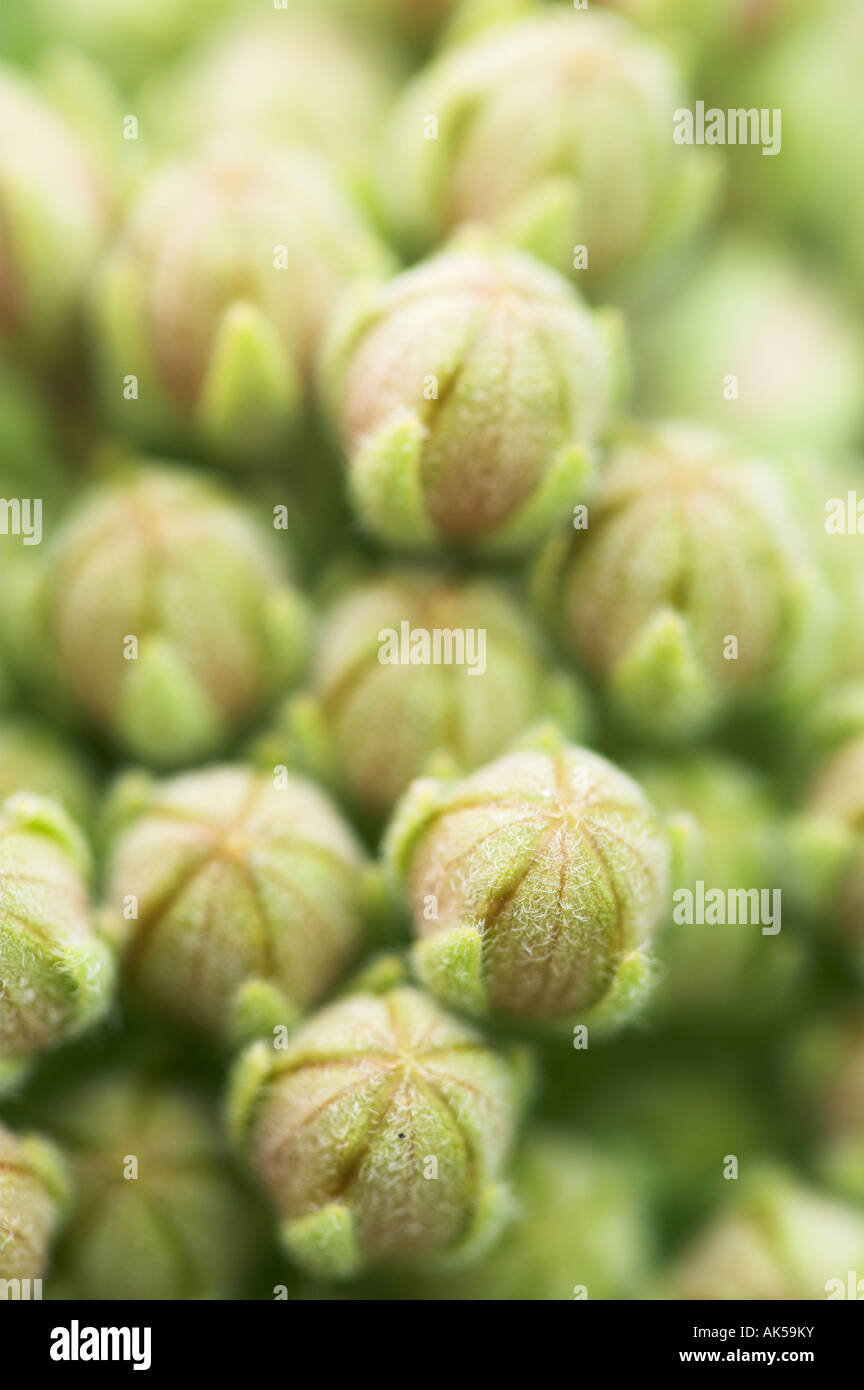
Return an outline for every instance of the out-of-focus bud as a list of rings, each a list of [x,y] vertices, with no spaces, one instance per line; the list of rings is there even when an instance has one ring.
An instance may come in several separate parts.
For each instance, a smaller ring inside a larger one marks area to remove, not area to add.
[[[576,682],[550,668],[540,638],[507,590],[493,582],[442,577],[429,572],[398,570],[356,586],[333,602],[320,633],[312,680],[313,697],[290,697],[275,728],[256,742],[256,757],[264,766],[294,761],[331,777],[363,814],[377,820],[386,815],[413,779],[443,762],[468,772],[499,754],[519,733],[545,715],[556,718],[570,735],[583,734],[587,719],[586,703]]]
[[[340,22],[319,3],[240,20],[207,35],[204,41],[167,80],[158,81],[150,99],[153,127],[169,148],[202,142],[216,135],[246,134],[267,145],[313,149],[361,189],[376,147],[379,130],[392,95],[395,75],[392,56],[357,23]]]
[[[221,747],[296,679],[305,656],[307,617],[304,603],[286,578],[286,567],[275,541],[221,489],[190,472],[147,466],[124,471],[115,479],[95,486],[44,549],[23,593],[12,636],[17,661],[44,697],[64,702],[111,743],[150,764],[169,766],[199,758]]]
[[[425,551],[450,544],[498,552],[522,551],[537,541],[580,500],[591,470],[593,446],[607,427],[618,396],[622,358],[617,318],[591,312],[574,289],[550,270],[518,252],[497,249],[473,234],[379,289],[353,295],[338,314],[324,350],[323,385],[349,461],[349,485],[363,526],[394,549]]]
[[[318,1001],[352,961],[362,944],[367,891],[371,886],[367,863],[358,841],[333,804],[314,785],[298,777],[257,774],[241,766],[221,766],[157,783],[139,774],[128,774],[115,789],[107,819],[115,829],[108,856],[105,899],[119,938],[126,936],[126,977],[153,1004],[185,1022],[225,1037],[294,1024],[299,1011]]]
[[[520,1062],[495,1053],[471,1029],[452,1019],[416,990],[398,987],[382,995],[358,994],[328,1007],[299,1029],[282,1051],[259,1041],[239,1059],[232,1077],[230,1111],[234,1137],[281,1216],[283,1243],[304,1269],[326,1277],[346,1277],[366,1266],[392,1261],[423,1262],[423,1268],[475,1259],[490,1247],[511,1212],[511,1198],[501,1176],[513,1138],[524,1082]]]
[[[98,172],[74,133],[27,78],[5,70],[0,88],[0,141],[4,150],[0,176],[0,209],[4,228],[0,286],[0,324],[4,333],[40,358],[53,358],[64,345],[77,322],[92,271],[108,227],[108,200]]]
[[[232,1174],[214,1116],[195,1093],[120,1075],[69,1088],[51,1103],[51,1128],[61,1141],[72,1172],[75,1200],[56,1257],[51,1290],[53,1297],[92,1300],[232,1298],[241,1288],[258,1233],[257,1211]]]
[[[424,984],[445,1003],[472,1013],[539,1021],[585,1019],[613,1025],[633,1011],[654,979],[647,945],[667,903],[669,850],[662,825],[637,784],[600,755],[567,744],[551,729],[458,783],[423,778],[413,784],[397,808],[388,834],[387,852],[392,869],[405,885],[418,938],[414,962]]]
[[[794,500],[779,470],[698,426],[672,424],[623,433],[607,462],[583,530],[552,538],[539,564],[536,579],[537,595],[567,646],[604,687],[619,715],[636,731],[672,742],[696,737],[733,710],[785,710],[819,682],[829,655],[834,610],[828,585],[808,549]]]
[[[860,386],[864,375],[864,335],[840,294],[809,262],[790,253],[781,245],[733,234],[723,239],[663,306],[654,306],[634,332],[638,405],[645,417],[693,418],[729,431],[763,448],[810,446],[836,450],[856,441],[864,415]]]
[[[574,267],[592,278],[625,269],[631,272],[685,241],[708,209],[718,170],[710,152],[675,143],[673,113],[685,105],[686,93],[675,63],[662,49],[617,16],[561,10],[494,27],[448,52],[410,84],[395,111],[383,150],[380,197],[392,225],[411,248],[425,248],[462,223],[481,222],[569,273]]]
[[[632,771],[652,802],[667,817],[678,852],[673,861],[672,904],[656,948],[663,965],[663,979],[654,999],[654,1016],[667,1022],[684,1020],[689,1027],[716,1027],[718,1016],[737,1023],[763,1021],[787,1003],[803,959],[802,949],[783,917],[781,857],[783,841],[781,817],[766,780],[748,765],[718,754],[695,754],[684,757],[639,762]]]
[[[730,1203],[728,1211],[699,1236],[674,1265],[663,1284],[663,1296],[686,1300],[817,1300],[860,1296],[848,1293],[849,1271],[864,1268],[864,1215],[854,1207],[807,1188],[785,1174],[766,1172],[753,1179],[745,1190]]]
[[[0,1083],[10,1086],[22,1070],[43,1052],[65,1041],[95,1022],[107,1007],[114,981],[114,968],[110,948],[94,933],[88,889],[90,854],[81,832],[57,802],[26,792],[18,792],[5,803],[0,814],[0,1035],[1,1044]]]
[[[7,1281],[40,1279],[47,1271],[51,1246],[68,1198],[68,1184],[64,1162],[54,1146],[36,1134],[15,1134],[0,1123],[0,1264],[1,1298],[26,1297],[26,1293],[19,1287],[14,1293]]]
[[[390,256],[317,157],[304,151],[264,148],[248,139],[222,139],[194,155],[161,168],[144,185],[118,241],[104,263],[94,290],[94,312],[104,406],[129,432],[157,443],[201,445],[237,467],[280,450],[299,413],[322,330],[336,298],[350,280],[379,277],[391,268]]]

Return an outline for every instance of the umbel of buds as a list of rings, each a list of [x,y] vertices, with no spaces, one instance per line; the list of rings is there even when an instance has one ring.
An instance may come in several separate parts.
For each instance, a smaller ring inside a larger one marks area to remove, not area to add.
[[[53,1145],[36,1134],[15,1134],[0,1123],[0,1280],[40,1278],[46,1272],[51,1245],[68,1197],[67,1178],[63,1161]]]
[[[305,653],[306,621],[304,604],[286,579],[286,569],[274,539],[217,487],[192,474],[146,466],[95,487],[63,525],[35,567],[14,628],[20,661],[46,696],[60,699],[121,749],[149,763],[170,766],[216,750],[292,683]]]
[[[95,319],[106,408],[127,429],[159,444],[182,445],[194,441],[241,465],[281,447],[300,407],[321,331],[336,296],[350,279],[385,274],[391,261],[358,212],[333,182],[325,166],[310,153],[262,148],[250,141],[223,140],[158,172],[143,189],[119,241],[107,258],[95,291]]]
[[[424,985],[444,1002],[471,1013],[541,1021],[582,1019],[613,1025],[639,1004],[653,977],[647,945],[667,902],[669,850],[662,825],[637,784],[605,759],[585,749],[568,745],[552,730],[533,745],[510,753],[459,782],[423,778],[414,783],[397,809],[386,840],[392,872],[406,885],[416,933],[415,964]]]
[[[85,286],[104,238],[108,215],[107,198],[88,156],[60,115],[54,112],[26,79],[5,70],[0,97],[0,141],[5,149],[0,178],[0,206],[4,228],[2,291],[0,295],[0,323],[5,331],[40,355],[52,355],[65,338],[81,308]]]
[[[317,1001],[352,961],[363,939],[365,897],[371,879],[359,842],[336,808],[316,786],[296,776],[258,774],[238,764],[191,772],[160,784],[142,774],[128,774],[116,788],[108,818],[116,825],[107,862],[106,903],[118,938],[126,937],[125,964],[128,979],[153,1003],[187,1024],[223,1035],[295,1023],[298,1011]]]
[[[67,1155],[73,1180],[74,1202],[56,1257],[52,1296],[98,1300],[230,1298],[242,1281],[256,1228],[249,1201],[235,1184],[214,1118],[195,1094],[118,1074],[70,1089],[51,1103],[51,1124]]]
[[[504,587],[484,580],[465,580],[405,569],[392,571],[360,584],[334,602],[322,625],[313,667],[312,697],[289,697],[276,728],[258,741],[255,752],[270,765],[283,761],[294,747],[301,762],[324,744],[323,761],[356,807],[373,819],[385,817],[413,779],[443,761],[467,772],[499,754],[521,731],[544,715],[555,716],[572,734],[583,722],[583,703],[576,683],[548,667],[541,641],[524,613]]]
[[[664,1296],[685,1300],[818,1300],[861,1296],[858,1292],[848,1293],[849,1271],[861,1270],[864,1260],[864,1215],[858,1208],[807,1189],[785,1174],[760,1173],[706,1232],[684,1253],[669,1275]]]
[[[115,975],[110,947],[94,932],[88,890],[90,856],[82,834],[56,801],[21,791],[8,799],[0,812],[0,1022],[0,1081],[10,1085],[18,1072],[41,1053],[79,1033],[106,1011]]]
[[[395,229],[412,248],[425,247],[459,224],[482,222],[567,272],[575,266],[594,275],[630,267],[683,241],[705,213],[715,182],[715,166],[704,151],[677,144],[673,138],[673,113],[686,105],[685,89],[673,61],[655,44],[615,16],[569,12],[546,13],[494,28],[448,51],[408,87],[393,116],[382,156],[381,199]]]
[[[258,1041],[237,1061],[230,1086],[230,1118],[235,1139],[280,1215],[283,1242],[302,1268],[325,1277],[347,1277],[365,1266],[394,1260],[457,1263],[476,1257],[490,1246],[510,1213],[510,1197],[501,1177],[515,1128],[524,1082],[520,1061],[493,1052],[473,1031],[440,1011],[435,1004],[413,989],[398,986],[384,994],[359,994],[334,1003],[301,1027],[282,1050]]]
[[[348,457],[350,491],[363,526],[396,549],[430,550],[448,544],[505,552],[528,548],[579,501],[591,468],[592,447],[607,426],[618,391],[620,350],[616,320],[591,312],[564,279],[519,252],[496,249],[473,234],[378,289],[359,289],[338,312],[323,353],[323,387]]]
[[[810,557],[793,498],[779,472],[699,427],[675,424],[623,432],[607,462],[584,529],[552,537],[537,569],[537,593],[566,646],[605,687],[605,692],[624,720],[640,733],[669,741],[695,737],[733,708],[764,707],[792,701],[818,679],[828,651],[833,610],[824,580]]]

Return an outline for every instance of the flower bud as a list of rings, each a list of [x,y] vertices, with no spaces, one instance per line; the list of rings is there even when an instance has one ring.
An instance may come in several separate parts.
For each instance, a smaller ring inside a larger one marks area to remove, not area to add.
[[[349,280],[386,273],[390,259],[359,214],[332,181],[324,165],[309,153],[261,148],[243,139],[225,140],[157,172],[143,188],[120,239],[107,258],[95,290],[94,308],[105,406],[123,427],[159,444],[201,445],[229,461],[242,464],[280,448],[300,409],[320,335],[335,298]]]
[[[585,724],[584,706],[576,683],[550,669],[535,629],[504,587],[478,580],[446,579],[427,571],[391,571],[356,587],[334,603],[320,633],[312,680],[315,703],[289,698],[279,727],[259,741],[257,753],[271,763],[283,761],[285,750],[299,744],[298,759],[308,756],[316,729],[326,745],[328,762],[353,804],[374,819],[387,815],[410,781],[443,760],[467,772],[499,754],[517,735],[543,715],[556,715],[571,732]]]
[[[685,105],[686,95],[677,67],[662,49],[617,16],[558,12],[539,14],[496,27],[449,51],[411,83],[396,108],[384,146],[381,174],[381,199],[394,228],[411,247],[426,247],[460,224],[481,222],[565,271],[575,269],[595,276],[630,267],[679,245],[702,219],[715,184],[716,164],[707,151],[680,145],[674,139],[673,112]]]
[[[512,1173],[517,1215],[489,1256],[465,1270],[435,1278],[394,1278],[384,1291],[390,1298],[430,1300],[535,1301],[633,1298],[646,1283],[651,1242],[647,1209],[631,1166],[605,1151],[584,1147],[562,1131],[542,1129],[531,1132],[518,1152]]]
[[[11,717],[0,722],[0,743],[3,749],[3,757],[0,766],[0,801],[4,801],[14,793],[24,791],[51,798],[59,802],[73,819],[85,827],[92,819],[96,796],[96,789],[93,774],[85,758],[71,743],[64,740],[49,726],[25,717]]]
[[[707,1022],[713,1028],[722,1017],[739,1025],[747,1021],[763,1020],[787,1002],[802,965],[802,950],[783,914],[781,859],[783,841],[780,813],[765,779],[749,766],[722,755],[706,754],[639,762],[632,771],[652,802],[668,818],[678,850],[672,878],[672,907],[656,946],[663,965],[663,978],[654,1000],[654,1016],[665,1021],[684,1020],[691,1029]],[[718,890],[732,906],[715,915],[709,906],[702,920],[689,909]]]
[[[358,292],[338,314],[324,353],[323,382],[349,461],[349,485],[360,520],[374,535],[394,548],[428,550],[449,543],[516,552],[533,544],[579,500],[590,468],[592,447],[608,424],[617,395],[620,349],[613,321],[589,311],[576,292],[552,272],[518,252],[495,250],[472,236],[375,291]]]
[[[55,1147],[36,1134],[17,1135],[0,1124],[0,1254],[0,1275],[5,1291],[0,1297],[10,1298],[14,1296],[4,1281],[40,1279],[47,1269],[51,1245],[68,1197],[65,1167]]]
[[[239,766],[223,766],[181,775],[161,784],[132,773],[115,790],[113,812],[116,829],[109,849],[105,900],[119,936],[126,936],[126,977],[151,1002],[189,1025],[223,1034],[254,1026],[260,1013],[269,1022],[293,1023],[296,1013],[319,1000],[354,958],[362,943],[367,865],[359,843],[330,800],[311,783],[289,774],[276,778]]]
[[[548,745],[512,752],[455,784],[423,778],[412,786],[398,807],[388,834],[387,851],[393,870],[405,883],[418,939],[414,962],[424,984],[445,1003],[469,1012],[538,1021],[569,1019],[591,1009],[597,1021],[614,1022],[632,1010],[652,981],[646,945],[667,904],[669,851],[661,824],[637,784],[601,756],[551,736]]]
[[[82,835],[57,802],[22,791],[11,797],[0,810],[0,929],[0,1033],[3,1079],[8,1083],[30,1060],[87,1028],[105,1011],[114,981],[113,961],[107,945],[94,933],[88,891],[90,855]]]
[[[817,1300],[844,1297],[849,1271],[864,1268],[864,1214],[853,1207],[813,1191],[782,1174],[761,1173],[714,1224],[704,1231],[674,1265],[667,1281],[665,1297],[687,1300]]]
[[[359,994],[331,1005],[300,1028],[281,1050],[257,1042],[238,1061],[232,1078],[230,1108],[233,1133],[281,1217],[283,1242],[300,1265],[313,1274],[345,1278],[365,1266],[391,1260],[469,1260],[490,1246],[509,1213],[509,1195],[501,1179],[519,1109],[521,1079],[515,1062],[496,1054],[470,1029],[442,1013],[431,1001],[411,988],[395,988],[382,995]]]
[[[76,136],[25,77],[5,71],[0,92],[0,138],[4,151],[0,180],[0,207],[4,228],[0,322],[4,331],[38,355],[53,356],[63,345],[81,307],[84,291],[107,228],[108,203],[96,172]]]
[[[842,298],[808,260],[789,254],[782,245],[731,234],[716,245],[669,301],[645,316],[634,335],[638,358],[639,404],[643,413],[655,417],[690,418],[733,431],[759,447],[810,446],[834,450],[851,445],[858,437],[863,418],[860,385],[864,375],[864,334]]]
[[[62,1141],[73,1175],[75,1200],[63,1238],[58,1248],[52,1292],[55,1297],[90,1300],[230,1298],[239,1289],[251,1250],[255,1211],[233,1178],[213,1116],[196,1094],[121,1076],[113,1075],[66,1091],[51,1104],[51,1127]]]
[[[13,635],[22,664],[46,695],[67,701],[78,715],[123,750],[147,762],[167,766],[201,757],[219,748],[285,690],[299,672],[306,640],[306,613],[297,592],[285,581],[285,567],[274,540],[219,488],[188,472],[142,466],[94,488],[64,523],[41,558]]]
[[[247,135],[267,144],[314,149],[352,180],[362,180],[375,148],[378,132],[390,101],[394,74],[384,44],[374,43],[360,25],[322,11],[320,4],[297,4],[295,0],[291,10],[243,18],[205,35],[205,39],[167,80],[159,81],[152,94],[152,122],[168,148],[204,142],[214,135]]]
[[[833,614],[827,585],[808,552],[792,496],[778,471],[695,426],[674,424],[624,434],[610,456],[590,509],[587,529],[550,541],[537,573],[537,591],[566,645],[604,686],[614,708],[639,733],[672,741],[696,737],[733,708],[777,707],[799,697],[819,680],[827,658]]]

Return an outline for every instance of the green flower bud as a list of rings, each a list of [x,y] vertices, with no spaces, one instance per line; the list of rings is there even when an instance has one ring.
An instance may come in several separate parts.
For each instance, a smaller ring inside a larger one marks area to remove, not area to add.
[[[314,155],[299,151],[279,151],[241,139],[223,141],[157,172],[144,186],[120,238],[107,259],[96,286],[94,307],[105,407],[126,428],[158,443],[199,443],[229,461],[241,464],[284,445],[286,433],[298,415],[321,331],[337,295],[351,279],[387,273],[390,257]]]
[[[384,45],[373,43],[358,24],[340,23],[319,6],[295,5],[292,10],[241,20],[207,35],[205,40],[167,80],[159,82],[152,95],[152,118],[156,132],[171,147],[202,142],[218,134],[243,134],[273,144],[314,149],[354,181],[366,172],[390,98],[394,75]]]
[[[196,1094],[114,1075],[67,1091],[51,1104],[51,1123],[69,1157],[76,1199],[56,1259],[53,1296],[90,1300],[231,1298],[241,1285],[255,1235],[254,1211],[231,1173],[214,1118]]]
[[[733,708],[777,707],[808,690],[820,678],[828,653],[833,615],[828,587],[809,555],[792,496],[778,471],[695,426],[675,424],[624,434],[609,458],[590,511],[587,529],[550,541],[537,573],[537,591],[567,646],[603,684],[613,706],[636,731],[672,741],[696,737]]]
[[[686,1300],[815,1300],[844,1297],[849,1271],[864,1267],[864,1213],[809,1188],[782,1174],[766,1173],[753,1180],[711,1227],[702,1233],[669,1273],[666,1296]]]
[[[744,150],[730,168],[741,186],[739,196],[757,216],[762,209],[775,220],[784,212],[789,229],[816,240],[834,263],[843,265],[860,289],[864,289],[864,246],[860,232],[864,217],[864,170],[861,158],[859,132],[864,126],[864,91],[860,78],[864,57],[864,9],[852,0],[828,0],[827,4],[806,6],[807,22],[795,26],[781,42],[769,46],[760,64],[741,69],[728,99],[730,106],[747,105],[757,91],[761,106],[782,111],[782,152],[779,158],[748,160]]]
[[[504,588],[488,582],[446,579],[428,572],[390,571],[349,591],[334,603],[321,629],[313,672],[314,704],[300,697],[289,699],[277,730],[258,741],[258,755],[270,763],[283,761],[286,748],[315,763],[314,750],[324,745],[323,759],[352,802],[371,818],[385,817],[413,779],[444,760],[467,772],[496,756],[523,730],[543,715],[556,715],[571,733],[587,722],[578,686],[560,673],[550,672],[539,636]]]
[[[282,1050],[258,1042],[238,1061],[231,1081],[230,1112],[234,1136],[280,1214],[285,1247],[309,1273],[342,1278],[382,1261],[443,1257],[446,1261],[474,1259],[492,1243],[509,1214],[510,1198],[500,1176],[510,1148],[519,1107],[521,1079],[515,1063],[495,1054],[471,1029],[441,1013],[431,1001],[412,989],[396,988],[383,995],[360,994],[331,1005],[298,1030]]]
[[[781,245],[733,234],[724,238],[698,266],[670,300],[647,316],[636,335],[640,407],[645,415],[692,418],[736,433],[763,447],[810,445],[832,449],[851,445],[858,436],[863,416],[860,387],[864,372],[864,335],[842,299],[808,262],[789,253]]]
[[[0,812],[0,965],[0,1036],[4,1079],[13,1079],[17,1070],[48,1048],[58,1045],[91,1025],[106,1009],[114,979],[113,960],[106,944],[94,934],[88,892],[90,856],[81,832],[56,802],[22,791],[9,799]]]
[[[299,671],[306,640],[306,611],[296,591],[287,583],[276,543],[219,488],[191,473],[143,466],[93,489],[45,549],[13,633],[23,664],[46,693],[67,701],[80,716],[119,747],[144,761],[168,766],[215,752],[289,686]]]
[[[577,1144],[564,1132],[542,1129],[528,1136],[513,1166],[516,1217],[490,1255],[469,1268],[434,1280],[404,1278],[375,1292],[377,1296],[430,1300],[534,1301],[588,1299],[618,1299],[638,1296],[646,1281],[651,1243],[647,1210],[630,1166],[608,1153]]]
[[[53,356],[65,341],[76,320],[86,285],[106,232],[108,212],[106,194],[84,148],[73,133],[25,77],[5,71],[0,96],[0,138],[5,152],[0,177],[0,209],[4,226],[0,320],[3,330],[36,354]]]
[[[568,1019],[592,1009],[598,1021],[616,1022],[640,1001],[653,976],[646,946],[667,902],[669,853],[661,825],[637,784],[602,757],[551,736],[547,745],[513,752],[455,784],[424,778],[414,784],[398,807],[388,835],[387,851],[392,869],[405,883],[418,939],[414,962],[424,984],[446,1003],[469,1012],[532,1020]]]
[[[472,237],[403,274],[378,291],[358,292],[338,315],[324,353],[324,386],[349,459],[349,486],[362,523],[391,547],[429,550],[448,542],[510,552],[529,547],[579,500],[590,468],[592,446],[607,426],[617,393],[620,351],[615,322],[589,311],[575,291],[554,273],[519,253],[492,249]]]
[[[109,851],[105,898],[119,935],[126,935],[126,975],[147,998],[182,1021],[210,1031],[225,1032],[263,1023],[293,1023],[297,1011],[319,1000],[356,956],[363,938],[367,867],[358,841],[333,804],[314,785],[294,776],[269,777],[240,766],[224,766],[179,776],[161,784],[132,773],[115,790],[113,816],[118,826]]]
[[[410,85],[397,106],[384,146],[380,196],[393,226],[411,247],[426,247],[460,224],[481,222],[568,272],[575,267],[593,276],[635,266],[680,244],[705,214],[718,168],[706,150],[675,144],[672,113],[687,103],[680,75],[664,51],[616,16],[560,12],[540,14],[494,28],[451,50]]]
[[[63,1162],[55,1147],[36,1134],[16,1135],[0,1123],[0,1277],[3,1281],[38,1279],[46,1272],[51,1245],[68,1197],[66,1176]],[[5,1285],[0,1297],[10,1298],[16,1295]]]
[[[16,717],[3,720],[0,729],[3,757],[0,766],[0,801],[4,801],[15,792],[25,791],[52,798],[60,802],[72,818],[84,826],[92,820],[96,795],[95,783],[91,769],[82,754],[49,727],[29,718]]]
[[[658,940],[658,954],[664,963],[663,979],[655,1000],[655,1016],[664,1020],[686,1020],[690,1028],[707,1020],[715,1027],[718,1017],[734,1018],[737,1023],[760,1020],[787,1001],[802,962],[802,952],[782,914],[781,831],[780,812],[764,779],[753,769],[730,758],[713,754],[694,754],[687,757],[639,763],[633,772],[653,804],[667,816],[676,834],[680,854],[673,875],[673,905],[682,901],[675,896],[681,889],[697,895],[700,881],[706,894],[712,890],[768,893],[767,903],[772,921],[762,921],[762,897],[757,918],[739,919],[736,902],[736,920],[713,924],[679,920],[680,910],[674,907]]]

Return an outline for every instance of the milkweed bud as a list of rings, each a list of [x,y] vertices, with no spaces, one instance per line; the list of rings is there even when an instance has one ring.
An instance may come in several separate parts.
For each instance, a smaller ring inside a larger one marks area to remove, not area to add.
[[[685,756],[640,760],[631,771],[652,802],[667,819],[679,852],[672,877],[672,903],[656,945],[663,964],[663,979],[652,1004],[655,1019],[685,1021],[689,1027],[716,1027],[719,1019],[735,1020],[735,1024],[764,1019],[787,1003],[800,974],[804,953],[783,913],[781,864],[783,841],[782,817],[767,780],[745,763],[718,754],[696,753]],[[723,894],[724,908],[713,914],[708,895]],[[696,904],[709,902],[704,921],[694,911]]]
[[[393,226],[409,246],[424,248],[458,225],[480,221],[568,273],[576,263],[574,249],[584,250],[579,273],[602,274],[626,268],[683,242],[707,212],[718,169],[708,152],[675,143],[672,113],[686,104],[685,88],[675,64],[660,47],[616,16],[556,11],[495,27],[445,54],[410,84],[395,110],[383,147],[380,197]]]
[[[427,551],[450,543],[500,552],[525,550],[579,501],[592,465],[592,447],[609,423],[618,391],[620,349],[614,321],[591,312],[566,281],[520,252],[493,249],[472,235],[378,289],[357,291],[338,313],[324,350],[323,385],[348,458],[350,490],[362,524],[391,547]]]
[[[443,1258],[461,1262],[477,1256],[492,1243],[509,1213],[509,1196],[501,1177],[516,1123],[521,1087],[518,1065],[489,1049],[472,1030],[452,1019],[414,989],[396,988],[383,995],[359,994],[332,1005],[303,1025],[281,1051],[258,1042],[237,1062],[231,1083],[230,1112],[233,1135],[281,1216],[284,1245],[308,1272],[342,1278],[383,1261]]]
[[[227,138],[157,172],[143,188],[119,240],[107,258],[94,291],[94,311],[105,407],[119,423],[144,440],[176,446],[201,444],[229,462],[243,464],[280,449],[299,412],[320,335],[337,295],[350,280],[387,273],[391,260],[355,208],[333,182],[325,166],[311,153],[255,147],[249,140]],[[126,395],[128,382],[134,382],[134,396]]]
[[[147,762],[167,766],[201,757],[223,745],[291,684],[302,663],[306,641],[306,613],[302,600],[286,579],[286,568],[273,539],[219,488],[188,472],[143,466],[93,488],[42,553],[12,636],[22,663],[46,698],[67,701],[81,718],[123,750]]]
[[[131,773],[115,788],[113,813],[116,828],[108,855],[105,900],[119,936],[126,936],[125,963],[127,978],[148,1000],[186,1023],[225,1036],[261,1021],[263,1026],[294,1023],[298,1011],[317,1001],[353,960],[363,939],[368,866],[358,841],[329,799],[312,784],[298,777],[257,774],[243,766],[223,766],[181,775],[161,784]]]
[[[390,99],[394,75],[386,44],[374,42],[361,23],[344,22],[318,4],[298,5],[295,0],[290,9],[231,22],[210,33],[166,79],[158,80],[147,102],[155,132],[170,148],[202,142],[217,134],[244,134],[274,146],[315,149],[361,188]]]
[[[94,933],[88,890],[91,856],[80,831],[55,801],[21,791],[7,800],[0,813],[0,1039],[2,1043],[2,1079],[9,1083],[18,1070],[42,1053],[86,1029],[106,1010],[114,980],[113,960],[107,945]]]
[[[864,1216],[856,1208],[809,1189],[782,1174],[760,1174],[722,1216],[697,1239],[675,1264],[666,1282],[665,1296],[678,1299],[717,1300],[813,1300],[846,1297],[848,1272],[864,1266]]]
[[[108,1078],[71,1088],[51,1103],[51,1124],[68,1157],[76,1197],[56,1257],[52,1291],[54,1297],[93,1300],[230,1298],[241,1286],[257,1232],[257,1214],[232,1175],[213,1116],[195,1093],[112,1074]]]
[[[644,316],[633,332],[641,413],[655,417],[691,418],[725,429],[763,448],[810,446],[832,450],[853,445],[864,417],[859,386],[864,374],[864,336],[839,291],[814,268],[810,259],[789,254],[782,244],[736,234],[724,236],[663,306]]]
[[[86,153],[59,114],[55,113],[26,78],[5,70],[0,95],[0,140],[5,151],[0,176],[0,207],[4,228],[3,270],[0,321],[4,332],[25,343],[35,354],[52,357],[63,344],[81,309],[85,288],[107,229],[108,205],[106,192]]]
[[[4,1281],[40,1279],[46,1272],[54,1236],[68,1198],[67,1176],[62,1158],[54,1146],[35,1134],[16,1134],[0,1124],[0,1267],[0,1279],[4,1282],[0,1298],[14,1297]]]
[[[537,569],[537,593],[566,645],[600,681],[620,715],[639,733],[672,741],[695,737],[733,709],[770,707],[797,699],[819,679],[827,659],[833,611],[826,582],[810,557],[793,498],[779,471],[696,426],[673,424],[622,435],[607,462],[591,506],[588,529],[552,538]]]
[[[356,806],[375,819],[386,815],[413,779],[443,759],[466,771],[496,756],[520,732],[543,715],[556,715],[572,733],[586,722],[584,701],[575,682],[552,670],[535,629],[504,587],[479,580],[446,579],[428,572],[398,570],[357,585],[333,604],[320,631],[312,679],[314,709],[301,697],[288,699],[280,724],[258,742],[258,752],[272,764],[297,743],[299,759],[315,751],[308,746],[319,729],[338,781]]]
[[[397,809],[388,834],[387,853],[393,871],[405,883],[418,939],[414,963],[425,986],[445,1003],[472,1013],[540,1021],[573,1018],[592,1010],[599,1021],[615,1023],[638,1003],[653,978],[646,946],[667,904],[669,852],[662,826],[637,784],[603,758],[583,748],[568,746],[553,735],[543,744],[506,755],[455,784],[423,778],[414,783]]]

